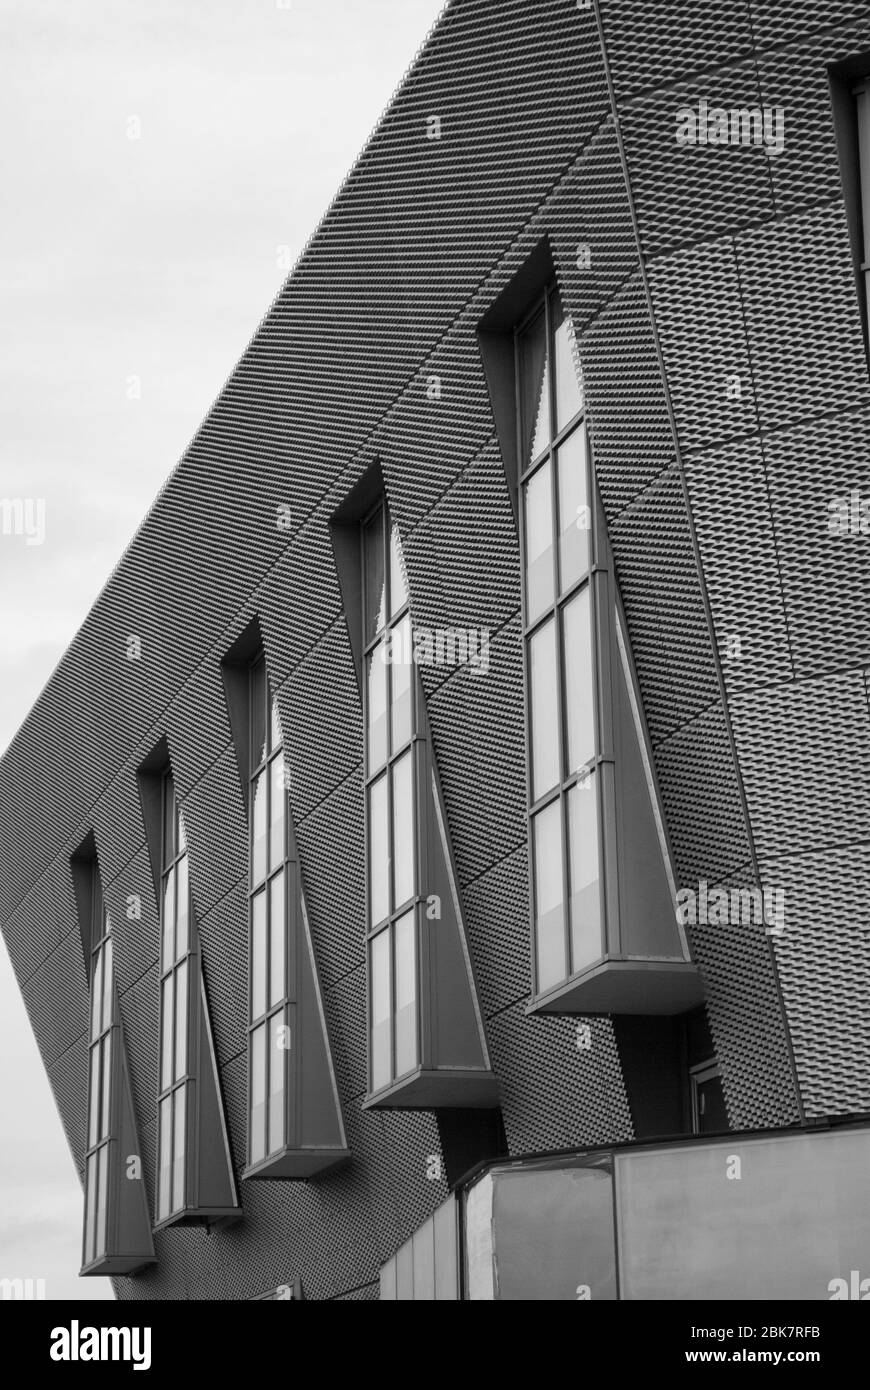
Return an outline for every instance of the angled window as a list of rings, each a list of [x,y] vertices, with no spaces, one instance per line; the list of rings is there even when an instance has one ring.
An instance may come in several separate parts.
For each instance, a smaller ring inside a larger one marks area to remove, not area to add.
[[[158,1112],[158,1157],[157,1218],[159,1223],[185,1212],[189,1205],[187,1153],[193,1079],[191,1023],[196,1011],[191,1005],[191,995],[198,985],[190,929],[190,895],[187,850],[183,816],[177,803],[171,774],[167,769],[163,778],[163,858],[160,889],[161,925],[160,970],[160,1059]]]
[[[517,368],[520,385],[523,429],[519,481],[522,521],[524,622],[529,741],[529,821],[534,901],[536,993],[543,994],[602,957],[601,748],[594,676],[592,523],[587,436],[568,320],[561,318],[554,295],[547,295],[517,335]]]
[[[129,1274],[155,1260],[143,1180],[142,1168],[114,980],[112,922],[103,899],[98,863],[92,840],[72,861],[72,865],[89,982],[87,1146],[85,1161],[85,1202],[82,1275]]]
[[[349,1157],[302,887],[298,857],[289,810],[282,733],[277,705],[272,696],[264,658],[260,652],[244,670],[247,756],[239,760],[246,770],[250,861],[249,902],[249,1109],[247,1177],[311,1178]],[[240,693],[227,667],[228,692]]]
[[[368,993],[368,1108],[492,1108],[498,1105],[497,1083],[491,1071],[462,920],[444,813],[415,658],[408,586],[398,531],[389,515],[378,470],[372,470],[333,518],[333,542],[350,637],[363,697],[366,826],[366,946]]]
[[[368,851],[368,941],[370,997],[370,1086],[375,1093],[415,1069],[419,1062],[417,967],[419,910],[421,899],[418,865],[415,779],[416,691],[410,663],[404,659],[411,645],[408,597],[397,530],[389,525],[386,507],[379,506],[363,527],[365,629],[364,634]]]
[[[249,864],[248,899],[248,1097],[246,1178],[309,1179],[348,1159],[349,1155],[309,921],[306,912],[300,864],[289,801],[284,744],[278,708],[270,684],[259,625],[254,621],[234,644],[221,665],[241,787],[247,812]]]
[[[160,940],[159,951],[157,1161],[156,1226],[207,1223],[236,1218],[239,1212],[212,1034],[203,980],[185,826],[164,744],[140,770],[139,783],[159,906]]]
[[[531,892],[533,1011],[591,1013],[676,1013],[699,1001],[702,989],[677,917],[665,832],[604,520],[594,479],[573,326],[563,312],[554,284],[531,293],[522,274],[485,317],[479,336],[495,417],[505,463],[520,533],[526,706],[529,850]],[[513,412],[505,407],[507,353],[513,361]],[[548,262],[546,243],[535,254],[537,274]]]

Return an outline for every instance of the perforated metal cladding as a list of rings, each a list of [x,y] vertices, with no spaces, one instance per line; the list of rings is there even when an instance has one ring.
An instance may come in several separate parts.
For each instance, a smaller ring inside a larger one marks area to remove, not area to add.
[[[46,1070],[76,1169],[81,1176],[86,1146],[87,1116],[87,1094],[83,1079],[87,1073],[87,1042],[84,1033]]]
[[[829,36],[833,26],[845,25],[848,20],[866,17],[866,0],[806,0],[798,7],[789,0],[750,0],[755,41],[759,48],[781,44],[788,40],[821,30]]]
[[[463,897],[466,931],[482,1010],[487,1017],[510,1005],[530,997],[531,965],[531,942],[528,928],[529,912],[529,884],[527,848],[525,843],[494,867],[465,885]]]
[[[363,929],[365,921],[364,804],[362,775],[359,769],[308,817],[295,823],[306,902],[322,987],[327,990],[364,961]]]
[[[790,1054],[773,962],[771,938],[755,923],[720,925],[699,923],[686,926],[692,953],[701,970],[705,986],[708,1019],[722,1075],[728,1118],[732,1127],[740,1129],[797,1123],[800,1118]],[[768,882],[766,874],[757,880],[752,865],[747,862],[707,887],[750,889]]]
[[[583,371],[595,472],[608,524],[674,461],[674,445],[661,386],[661,375],[642,281],[638,275],[619,291],[579,341],[579,348]]]
[[[502,1112],[510,1152],[525,1153],[540,1149],[555,1149],[603,1141],[605,1134],[610,1141],[631,1139],[633,1133],[618,1053],[609,1018],[528,1017],[522,1004],[503,1011],[487,1027],[493,1065],[502,1083]],[[584,1024],[591,1030],[591,1047],[587,1047],[585,1034],[577,1034]],[[582,1037],[584,1047],[578,1047],[578,1036]]]
[[[866,871],[868,843],[864,841],[811,854],[767,861],[763,865],[763,882],[782,891],[785,906],[783,935],[773,938],[780,980],[788,1014],[793,1019],[792,1036],[798,1075],[810,1119],[840,1109],[858,1112],[870,1109],[870,1073],[867,1062],[870,1027],[870,977],[866,967],[870,930],[870,901]],[[812,997],[812,1007],[807,1006],[808,991]]]
[[[683,451],[698,450],[754,432],[756,424],[753,380],[744,327],[735,253],[730,238],[656,259],[649,267],[649,285],[679,443]]]
[[[681,484],[676,470],[671,469],[654,482],[639,499],[610,524],[609,534],[616,564],[617,579],[631,635],[632,649],[643,694],[645,712],[653,740],[660,739],[711,705],[719,697],[710,645],[710,637],[699,589]],[[690,668],[693,679],[688,683],[683,676]]]
[[[830,78],[826,65],[831,61],[830,38],[811,39],[760,55],[758,63],[760,89],[764,106],[783,108],[785,123],[785,138],[782,151],[770,159],[776,213],[780,218],[819,203],[836,202],[842,197],[831,102]],[[868,26],[864,47],[870,47],[870,30]]]
[[[525,776],[523,732],[521,626],[517,618],[490,641],[489,672],[485,677],[463,666],[438,687],[427,703],[436,762],[443,790],[460,882],[479,875],[501,859],[508,849],[525,841]],[[493,809],[485,819],[481,815],[482,804]],[[426,667],[421,668],[425,682]]]
[[[763,230],[745,233],[736,239],[737,257],[761,429],[767,430],[806,419],[808,412],[830,413],[866,403],[870,397],[848,236],[842,207],[813,210]]]
[[[87,987],[82,961],[82,943],[77,925],[23,987],[22,992],[31,1022],[40,1040],[40,1048],[44,1062],[49,1065],[71,1046],[84,1031],[87,1023]]]
[[[760,855],[767,857],[790,852],[814,850],[822,837],[828,845],[855,840],[855,831],[870,817],[870,785],[864,775],[870,753],[870,717],[863,673],[856,671],[773,688],[735,692],[730,703],[754,837]]]
[[[717,881],[750,858],[747,830],[741,814],[738,785],[722,707],[716,704],[655,748],[655,761],[665,806],[676,873],[681,884],[690,884],[702,878]]]
[[[247,884],[241,882],[199,922],[199,935],[202,964],[214,1041],[219,1065],[224,1065],[241,1053],[247,1046],[248,1002],[248,953]]]
[[[631,188],[634,196],[643,251],[648,256],[680,246],[686,246],[770,220],[774,214],[768,157],[761,147],[701,144],[681,145],[676,143],[677,111],[691,107],[697,114],[699,99],[705,99],[710,107],[730,109],[760,106],[760,92],[753,62],[701,74],[668,90],[618,107]]]
[[[21,982],[39,979],[31,1000],[52,1083],[79,1167],[84,1149],[85,989],[80,963],[68,857],[93,827],[115,919],[116,967],[150,1201],[153,1203],[156,1106],[157,912],[134,771],[166,735],[188,821],[202,954],[237,1179],[245,1151],[246,824],[219,662],[253,617],[258,617],[276,690],[292,774],[290,795],[315,951],[352,1159],[348,1168],[311,1183],[239,1182],[244,1219],[232,1229],[167,1231],[157,1238],[158,1267],[136,1280],[117,1280],[120,1297],[249,1298],[300,1275],[308,1298],[373,1297],[379,1267],[444,1196],[426,1173],[440,1149],[435,1117],[365,1112],[363,719],[328,532],[328,519],[368,466],[379,459],[408,558],[415,622],[493,629],[487,673],[423,668],[422,678],[488,1040],[512,1152],[631,1138],[631,1122],[611,1024],[592,1020],[593,1049],[576,1047],[578,1019],[536,1018],[524,1014],[531,982],[517,539],[477,344],[476,324],[546,232],[563,298],[573,316],[585,380],[592,445],[680,882],[745,881],[753,857],[711,647],[736,622],[754,655],[750,667],[722,667],[757,849],[787,859],[820,851],[822,832],[839,842],[856,935],[837,917],[834,875],[796,890],[796,929],[772,947],[768,938],[699,927],[692,932],[733,1125],[787,1124],[798,1117],[779,988],[781,983],[807,1114],[852,1110],[867,1100],[862,1045],[867,1006],[859,874],[844,864],[866,807],[856,771],[866,760],[866,576],[859,538],[808,544],[807,516],[824,529],[829,498],[853,481],[842,461],[870,454],[859,314],[818,69],[860,41],[857,28],[826,28],[855,14],[856,6],[601,3],[646,273],[642,272],[593,11],[569,0],[455,0],[0,769],[0,915]],[[729,106],[780,100],[786,107],[786,154],[770,160],[759,149],[679,148],[674,139],[677,108],[702,97]],[[714,632],[702,599],[668,408],[672,406]],[[70,1017],[45,1018],[44,981],[59,967]],[[719,393],[735,360],[744,391],[737,406]],[[826,1046],[825,1018],[846,1000],[855,1020],[839,1022]],[[441,116],[441,141],[426,140],[427,117]],[[141,921],[124,915],[129,894],[142,898]],[[143,657],[129,661],[128,636],[140,636]]]
[[[861,408],[765,437],[762,441],[795,673],[800,678],[870,663],[870,633],[867,622],[867,594],[870,589],[870,552],[860,531],[856,534],[851,494],[856,490],[860,499],[870,500],[870,411]],[[832,522],[839,528],[838,512],[832,511],[832,504],[846,504],[846,531],[830,530]]]
[[[674,83],[677,79],[707,69],[714,62],[716,66],[732,62],[749,54],[753,50],[749,0],[726,0],[715,7],[668,4],[667,0],[599,0],[598,6],[615,89],[620,99]]]
[[[756,439],[683,456],[689,497],[727,690],[793,677],[793,670],[774,522],[770,507],[769,485],[760,442]]]

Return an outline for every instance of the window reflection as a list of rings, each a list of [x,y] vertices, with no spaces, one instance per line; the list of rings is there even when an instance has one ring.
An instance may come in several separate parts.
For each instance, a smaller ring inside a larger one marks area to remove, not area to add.
[[[589,505],[587,481],[587,454],[585,426],[580,426],[558,451],[559,513],[559,549],[560,591],[563,595],[588,572],[590,562],[591,513]]]
[[[593,568],[594,517],[582,387],[573,328],[552,289],[518,336],[518,365],[523,429],[519,468],[524,557],[524,600],[529,744],[530,850],[535,910],[535,992],[553,988],[601,956],[603,904],[599,884],[599,779],[595,773],[600,756],[596,704],[596,634]]]
[[[576,972],[600,959],[602,955],[602,932],[599,869],[598,804],[594,773],[587,783],[575,784],[568,797],[570,925],[571,939],[572,971]]]
[[[250,917],[249,1123],[248,1144],[248,1165],[259,1164],[288,1145],[287,1080],[287,1054],[292,1048],[288,1020],[289,997],[288,960],[288,855],[292,853],[288,826],[287,775],[280,717],[262,657],[251,668],[250,692],[252,725],[269,730],[261,762],[252,769],[249,797],[251,826]],[[253,708],[258,700],[262,709]]]
[[[534,475],[525,486],[526,612],[527,621],[532,624],[552,604],[554,596],[553,553],[553,529],[551,483],[551,467],[548,461]]]
[[[160,1221],[173,1216],[187,1205],[186,1180],[186,1129],[181,1117],[184,1112],[186,1079],[191,1070],[189,1018],[191,1014],[194,972],[190,964],[193,949],[187,845],[183,814],[177,800],[171,774],[168,770],[163,779],[163,826],[171,826],[171,833],[163,835],[167,857],[162,866],[162,893],[160,1011],[160,1103],[158,1107],[158,1151],[161,1156],[158,1177],[158,1209]]]
[[[377,593],[377,618],[374,601],[367,600],[363,633],[366,646],[365,698],[369,930],[378,929],[369,939],[369,991],[370,995],[369,1084],[374,1092],[417,1065],[417,971],[416,932],[418,893],[416,857],[417,809],[415,781],[418,751],[415,717],[415,677],[407,580],[398,529],[382,504],[363,527],[364,583],[368,594]]]
[[[544,990],[560,982],[567,974],[563,902],[562,831],[560,808],[561,802],[556,800],[534,817],[533,826],[538,984],[539,990]]]
[[[542,312],[524,333],[521,348],[522,364],[524,441],[524,465],[533,462],[549,444],[551,435],[551,414],[549,368],[549,357],[545,316]]]
[[[555,349],[555,379],[557,427],[560,431],[582,411],[584,405],[580,378],[579,359],[572,322],[569,318],[563,317],[560,308],[553,318],[558,320],[554,333]]]
[[[532,746],[533,802],[537,800],[560,781],[558,683],[555,619],[551,619],[532,636],[529,646],[530,655]]]

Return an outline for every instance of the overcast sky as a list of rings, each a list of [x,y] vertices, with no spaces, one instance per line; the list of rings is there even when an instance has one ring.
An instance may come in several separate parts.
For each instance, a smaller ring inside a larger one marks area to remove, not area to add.
[[[0,752],[8,745],[172,466],[180,456],[281,284],[280,255],[299,253],[441,8],[440,0],[72,0],[0,0],[0,499],[45,500],[45,541],[32,545],[0,523]],[[108,1280],[80,1280],[82,1193],[5,950],[0,952],[0,1277],[45,1278],[47,1298],[112,1297]],[[38,506],[30,516],[38,539]]]

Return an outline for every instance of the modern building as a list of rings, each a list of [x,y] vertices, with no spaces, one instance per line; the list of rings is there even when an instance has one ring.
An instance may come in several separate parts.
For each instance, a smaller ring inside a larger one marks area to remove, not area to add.
[[[870,622],[870,398],[866,278],[870,247],[870,5],[843,1],[451,0],[355,166],[0,766],[0,920],[83,1185],[83,1272],[112,1275],[119,1299],[870,1298]]]

